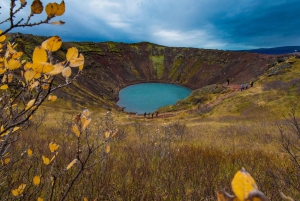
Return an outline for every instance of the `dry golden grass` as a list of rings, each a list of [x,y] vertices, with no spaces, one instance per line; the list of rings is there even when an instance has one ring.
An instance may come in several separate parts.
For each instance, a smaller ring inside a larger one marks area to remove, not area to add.
[[[287,114],[292,103],[299,98],[299,94],[289,90],[264,90],[265,84],[286,76],[290,79],[297,78],[300,72],[299,67],[300,62],[295,60],[294,67],[278,77],[261,77],[254,87],[242,92],[238,92],[217,104],[213,108],[211,112],[203,115],[195,113],[182,112],[172,117],[164,118],[133,118],[124,113],[112,110],[107,121],[107,109],[91,107],[92,122],[90,126],[90,133],[96,133],[99,127],[103,135],[107,126],[120,129],[117,136],[111,143],[111,151],[109,157],[100,163],[85,171],[67,197],[68,201],[86,197],[90,200],[98,199],[103,200],[216,200],[216,191],[222,189],[230,192],[230,183],[234,173],[242,167],[246,168],[256,181],[261,191],[265,193],[270,200],[279,200],[280,191],[297,199],[297,191],[279,178],[279,172],[298,171],[288,159],[289,155],[283,152],[276,122],[283,122],[283,115]],[[76,154],[76,139],[69,128],[75,115],[84,108],[73,109],[70,102],[59,99],[57,103],[47,102],[34,117],[27,131],[22,134],[22,138],[16,146],[21,151],[29,146],[37,153],[43,153],[50,142],[55,142],[61,145],[55,168],[61,168],[73,160]],[[74,171],[66,175],[56,189],[64,188],[65,182],[76,173],[76,165]],[[44,112],[48,113],[42,125],[35,129],[35,124]],[[11,170],[14,176],[26,174],[17,168]],[[96,155],[90,160],[94,160],[100,155]],[[96,135],[91,136],[96,140]]]

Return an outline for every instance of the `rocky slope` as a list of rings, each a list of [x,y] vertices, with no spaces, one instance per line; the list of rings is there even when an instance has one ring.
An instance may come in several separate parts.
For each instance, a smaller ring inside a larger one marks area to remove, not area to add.
[[[69,98],[74,100],[81,105],[106,105],[106,107],[115,107],[115,103],[118,98],[118,93],[120,89],[132,84],[144,82],[160,82],[180,84],[188,87],[192,89],[196,89],[211,84],[225,83],[227,78],[230,78],[232,83],[237,84],[247,82],[264,73],[271,67],[282,60],[282,56],[274,55],[265,55],[253,53],[187,48],[167,47],[144,42],[135,44],[129,44],[109,42],[100,43],[84,42],[78,43],[64,42],[62,48],[53,55],[59,59],[64,58],[68,48],[74,46],[85,56],[85,65],[83,75],[78,79],[78,83],[65,91],[59,93],[61,97]],[[28,56],[32,54],[33,48],[47,38],[30,35],[21,35],[16,40],[19,44],[19,46]]]

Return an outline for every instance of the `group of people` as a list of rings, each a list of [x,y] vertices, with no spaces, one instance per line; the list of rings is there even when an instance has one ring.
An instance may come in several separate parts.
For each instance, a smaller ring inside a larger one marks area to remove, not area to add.
[[[155,112],[156,118],[158,118],[158,112]],[[146,119],[147,114],[145,111],[144,116]],[[152,113],[151,116],[152,119],[154,117],[154,113]],[[148,117],[150,118],[150,113],[148,113]]]
[[[241,91],[249,89],[248,88],[248,83],[244,84],[242,84],[241,87]],[[250,87],[253,87],[253,81],[250,81],[249,85],[250,83]]]
[[[241,87],[241,91],[248,89],[248,83],[244,84],[242,84]],[[253,83],[254,85],[253,81],[250,81],[249,85],[251,86],[249,87],[253,87]],[[228,79],[227,77],[227,85],[229,85],[230,81],[229,77]]]

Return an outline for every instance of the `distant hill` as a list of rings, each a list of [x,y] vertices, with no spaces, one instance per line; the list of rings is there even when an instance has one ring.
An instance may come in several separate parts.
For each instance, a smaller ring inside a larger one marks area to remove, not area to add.
[[[263,54],[286,54],[295,53],[295,49],[298,52],[300,52],[300,46],[286,46],[282,47],[266,48],[253,49],[249,50],[240,50],[243,52],[247,52]]]

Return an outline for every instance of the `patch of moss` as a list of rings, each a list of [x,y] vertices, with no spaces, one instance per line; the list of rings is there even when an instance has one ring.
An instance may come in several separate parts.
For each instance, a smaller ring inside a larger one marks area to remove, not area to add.
[[[152,63],[152,65],[154,69],[156,72],[157,77],[159,80],[162,76],[164,72],[165,67],[164,64],[164,55],[155,56],[151,55],[149,57]]]
[[[180,56],[178,59],[177,58],[173,64],[173,67],[169,74],[169,78],[172,78],[172,76],[175,80],[178,76],[178,75],[177,71],[179,67],[183,60],[182,56],[181,58]]]
[[[152,44],[148,44],[147,49],[148,52],[151,52],[152,50]]]
[[[200,67],[201,69],[202,63],[201,61],[197,61],[188,72],[189,72],[188,75],[188,79],[192,77],[198,70],[199,72]]]

